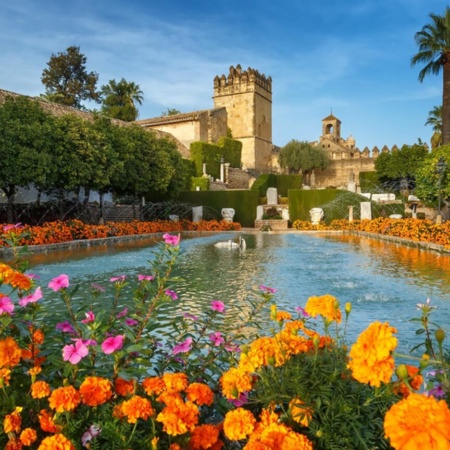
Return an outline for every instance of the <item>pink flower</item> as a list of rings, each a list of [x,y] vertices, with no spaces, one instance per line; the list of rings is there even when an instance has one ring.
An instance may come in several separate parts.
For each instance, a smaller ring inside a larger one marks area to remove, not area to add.
[[[78,364],[83,357],[87,356],[89,352],[87,347],[80,338],[72,345],[67,345],[63,347],[63,360],[68,361],[73,364]]]
[[[106,354],[110,354],[116,351],[121,349],[123,346],[124,340],[124,336],[122,335],[116,335],[118,336],[106,338],[104,342],[103,342],[101,346],[104,353]]]
[[[248,392],[242,392],[244,393],[240,393],[239,397],[235,399],[229,399],[227,400],[233,404],[233,405],[237,407],[241,407],[242,406],[248,402]]]
[[[93,312],[94,311],[87,311],[89,312],[85,313],[86,318],[80,321],[83,323],[86,324],[94,321],[95,320],[95,316]]]
[[[211,302],[211,308],[216,311],[221,313],[225,312],[225,306],[223,302],[216,300],[215,300]]]
[[[5,296],[0,298],[0,315],[1,315],[5,313],[9,315],[13,312],[14,308],[14,305],[9,297]]]
[[[90,426],[88,430],[83,434],[81,438],[82,444],[83,447],[87,447],[88,442],[89,442],[100,434],[102,430],[99,426],[94,424]]]
[[[172,351],[172,354],[175,355],[179,353],[185,353],[191,350],[192,344],[193,339],[190,337],[188,337],[185,341],[175,346]]]
[[[183,316],[185,318],[190,319],[194,321],[197,321],[198,319],[198,317],[190,313],[184,313]]]
[[[121,312],[119,312],[116,316],[117,319],[121,318],[127,315],[128,313],[128,308],[124,308]]]
[[[209,337],[214,346],[219,346],[225,342],[225,341],[221,333],[219,332],[214,332],[209,335]]]
[[[175,291],[168,289],[166,289],[165,294],[165,295],[169,297],[173,300],[177,300],[178,298],[178,296]]]
[[[22,298],[18,302],[20,306],[24,307],[29,304],[27,303],[32,303],[36,302],[42,298],[43,296],[41,287],[38,287],[34,293],[30,295],[26,296]]]
[[[110,281],[113,282],[124,282],[124,281],[126,277],[125,275],[120,275],[122,276],[118,276],[110,278]]]
[[[69,287],[69,278],[66,274],[62,274],[55,278],[54,278],[49,282],[48,287],[52,289],[52,290],[56,292],[60,290],[61,289]]]
[[[180,240],[180,236],[179,235],[177,236],[171,235],[167,233],[166,233],[162,235],[165,242],[167,245],[176,246],[178,245]]]
[[[299,307],[295,307],[295,311],[302,315],[303,317],[307,318],[311,317],[309,313],[307,313],[305,309],[303,307],[297,306]]]
[[[6,225],[3,227],[3,231],[4,233],[8,232],[12,230],[19,230],[25,227],[20,223],[18,223],[14,225],[10,224],[11,225]]]
[[[56,324],[56,329],[67,333],[72,333],[75,331],[73,327],[68,321],[64,321]]]
[[[125,321],[126,325],[131,326],[129,327],[137,325],[139,322],[137,320],[130,318],[126,318]]]
[[[226,343],[224,346],[225,349],[230,352],[237,352],[237,353],[241,352],[241,351],[240,347],[233,343]]]
[[[138,277],[138,281],[152,281],[154,280],[154,276],[150,275],[143,275],[139,274]]]
[[[278,289],[268,287],[264,285],[262,285],[259,287],[263,292],[273,294],[278,291],[276,290]]]
[[[103,286],[93,283],[91,285],[92,290],[97,293],[104,292],[105,292],[105,288]]]

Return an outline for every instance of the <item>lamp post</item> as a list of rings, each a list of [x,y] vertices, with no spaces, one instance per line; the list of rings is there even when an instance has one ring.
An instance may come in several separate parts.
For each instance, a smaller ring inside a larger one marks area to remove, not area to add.
[[[405,218],[406,202],[406,197],[408,192],[408,188],[409,186],[407,178],[403,177],[400,181],[400,188],[403,204],[403,215]]]
[[[446,169],[447,165],[442,155],[436,165],[436,171],[439,176],[438,181],[438,213],[436,219],[436,223],[441,225],[442,221],[441,208],[441,184],[443,175]]]

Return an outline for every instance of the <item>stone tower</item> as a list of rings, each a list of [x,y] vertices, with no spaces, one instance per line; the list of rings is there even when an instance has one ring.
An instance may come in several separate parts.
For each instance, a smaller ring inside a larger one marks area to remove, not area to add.
[[[241,66],[237,64],[236,69],[231,65],[228,77],[224,75],[214,77],[214,94],[213,99],[215,108],[225,107],[227,112],[227,122],[232,134],[233,138],[242,142],[242,169],[267,169],[270,160],[272,149],[272,81],[271,77],[266,78],[266,76],[253,69],[242,70]]]
[[[330,140],[339,143],[341,139],[341,121],[331,114],[322,120],[322,138]]]

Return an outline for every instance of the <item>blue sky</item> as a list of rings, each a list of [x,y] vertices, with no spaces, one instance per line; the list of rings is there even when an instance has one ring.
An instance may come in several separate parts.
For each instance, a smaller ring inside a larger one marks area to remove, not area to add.
[[[411,67],[410,59],[418,51],[413,35],[429,22],[429,13],[443,14],[447,4],[442,0],[161,0],[17,0],[9,2],[3,0],[0,6],[0,88],[34,97],[45,91],[40,79],[52,54],[63,52],[71,45],[78,46],[87,59],[87,70],[99,73],[99,87],[112,79],[132,81],[139,85],[144,94],[144,101],[140,109],[140,119],[159,116],[170,107],[185,112],[213,108],[213,78],[228,73],[230,66],[251,67],[272,78],[273,100],[273,143],[282,147],[292,139],[313,141],[321,135],[321,120],[331,112],[342,121],[341,134],[345,138],[352,134],[359,148],[413,144],[420,138],[428,143],[433,129],[424,125],[430,109],[442,103],[442,75],[428,77],[422,84],[418,80],[419,66]]]

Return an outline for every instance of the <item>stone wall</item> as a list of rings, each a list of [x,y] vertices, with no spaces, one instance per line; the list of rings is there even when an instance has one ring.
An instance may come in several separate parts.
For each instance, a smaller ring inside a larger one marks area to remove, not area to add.
[[[250,176],[248,173],[237,168],[228,168],[228,176],[227,189],[249,189],[250,181]]]
[[[359,159],[351,159],[331,160],[327,169],[322,171],[318,170],[315,171],[315,187],[321,188],[332,187],[347,187],[352,171],[354,175],[354,181],[358,183],[360,172],[370,172],[375,171],[375,158],[361,158]]]

